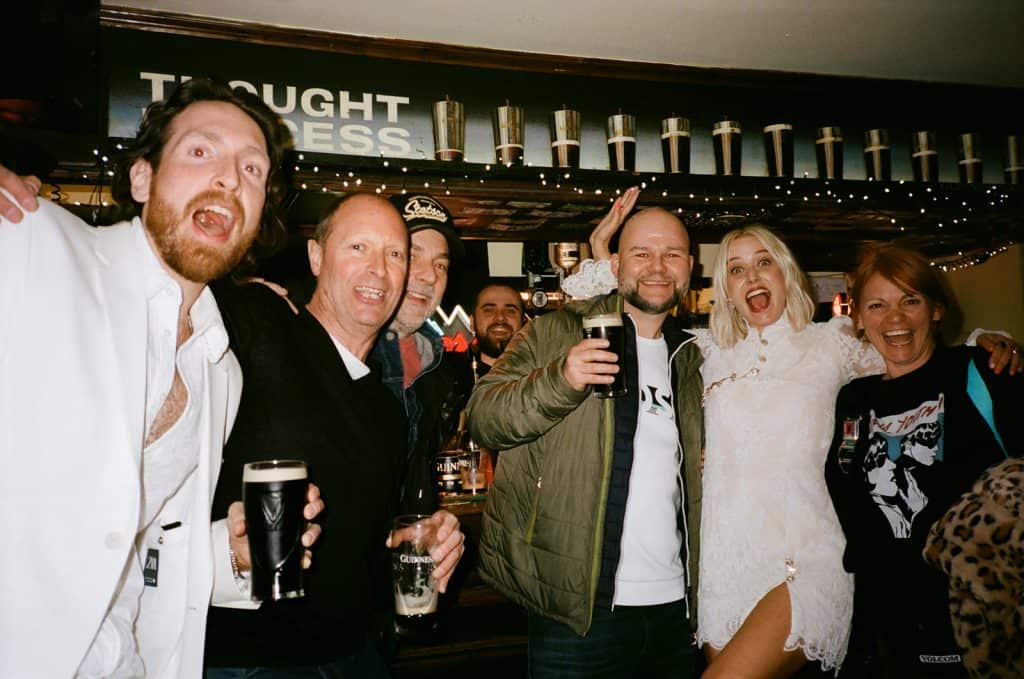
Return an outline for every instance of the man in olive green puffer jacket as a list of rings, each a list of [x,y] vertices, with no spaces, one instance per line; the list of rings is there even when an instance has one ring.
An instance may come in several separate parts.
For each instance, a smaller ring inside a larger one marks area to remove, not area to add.
[[[480,567],[483,578],[529,611],[529,660],[531,677],[651,676],[688,677],[694,673],[693,638],[701,492],[699,463],[703,440],[701,356],[692,336],[680,330],[669,312],[687,290],[692,265],[687,232],[677,217],[662,209],[647,209],[626,222],[612,267],[619,284],[619,293],[570,305],[537,319],[520,331],[490,373],[479,382],[469,403],[469,423],[475,442],[503,451],[488,500],[480,546]],[[625,350],[619,366],[604,339],[580,339],[583,316],[627,312]],[[628,395],[604,400],[592,393],[592,385],[608,384],[621,368]]]

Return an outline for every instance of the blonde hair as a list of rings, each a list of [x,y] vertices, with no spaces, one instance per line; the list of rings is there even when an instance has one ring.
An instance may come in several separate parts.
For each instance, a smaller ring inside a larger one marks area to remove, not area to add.
[[[753,224],[728,232],[721,241],[712,274],[712,283],[715,302],[710,313],[710,329],[716,344],[723,348],[730,348],[748,335],[748,323],[728,300],[727,285],[729,249],[733,243],[741,237],[752,236],[758,239],[780,267],[785,284],[787,317],[794,330],[800,331],[810,323],[814,313],[815,307],[806,276],[797,263],[790,249],[763,224]]]

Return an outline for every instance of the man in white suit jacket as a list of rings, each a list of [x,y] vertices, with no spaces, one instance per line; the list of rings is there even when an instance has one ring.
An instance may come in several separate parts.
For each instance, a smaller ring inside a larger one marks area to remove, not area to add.
[[[210,510],[224,443],[236,413],[241,386],[241,368],[227,347],[227,335],[207,282],[230,271],[248,251],[262,227],[264,239],[281,225],[274,215],[284,188],[279,171],[283,144],[281,122],[259,100],[210,81],[188,82],[148,109],[132,153],[114,187],[141,208],[141,218],[97,230],[48,202],[16,224],[0,218],[0,518],[8,549],[0,562],[0,677],[200,677],[206,613],[210,601],[247,601],[236,572],[249,566],[240,505],[211,527]],[[305,516],[310,519],[323,508],[313,488]],[[318,534],[315,526],[302,539],[308,547]]]

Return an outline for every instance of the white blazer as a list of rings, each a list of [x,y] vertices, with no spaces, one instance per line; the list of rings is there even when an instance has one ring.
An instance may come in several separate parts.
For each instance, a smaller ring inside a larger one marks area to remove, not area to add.
[[[125,591],[142,591],[135,633],[148,677],[201,677],[206,611],[213,594],[215,570],[222,576],[216,598],[240,599],[227,558],[226,528],[211,530],[210,511],[224,444],[237,410],[242,373],[231,351],[209,363],[202,411],[198,468],[167,503],[151,529],[137,536],[140,508],[140,463],[144,437],[147,345],[147,307],[139,262],[131,247],[131,223],[93,229],[67,211],[46,202],[17,225],[0,219],[0,521],[3,551],[0,560],[0,677],[72,677],[83,659],[113,599],[123,570],[128,567]],[[142,566],[128,555],[136,539],[143,559],[151,546],[161,552],[157,587],[142,587]],[[182,526],[165,532],[159,527],[178,521]]]

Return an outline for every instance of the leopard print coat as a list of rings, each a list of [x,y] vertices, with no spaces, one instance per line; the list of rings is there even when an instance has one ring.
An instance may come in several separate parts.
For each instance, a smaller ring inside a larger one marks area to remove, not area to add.
[[[986,471],[973,486],[932,528],[924,552],[924,558],[949,576],[950,613],[957,642],[965,651],[964,665],[972,678],[1024,678],[1024,458],[1010,458]]]

